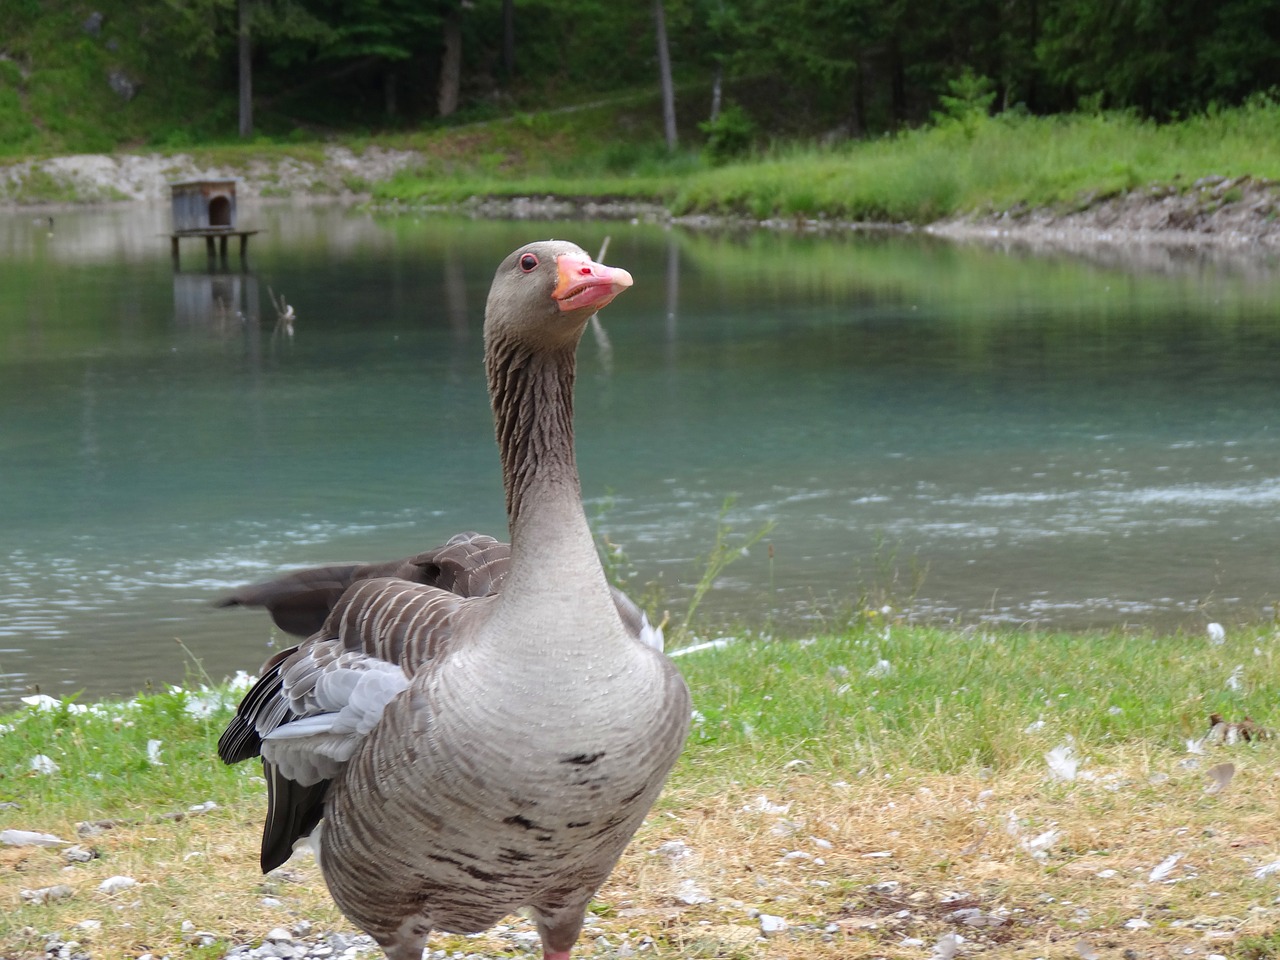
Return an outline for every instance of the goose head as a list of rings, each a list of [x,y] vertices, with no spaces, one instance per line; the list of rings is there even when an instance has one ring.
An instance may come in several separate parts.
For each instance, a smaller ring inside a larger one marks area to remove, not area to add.
[[[485,336],[492,339],[520,341],[535,349],[561,347],[575,344],[589,318],[632,284],[632,277],[626,270],[597,263],[581,248],[569,242],[550,240],[527,244],[512,252],[497,269],[486,307]]]

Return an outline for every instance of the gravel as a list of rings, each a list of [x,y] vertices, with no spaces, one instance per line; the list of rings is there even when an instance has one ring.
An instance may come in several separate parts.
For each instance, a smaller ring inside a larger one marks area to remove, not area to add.
[[[291,931],[281,928],[270,932],[260,945],[240,944],[232,946],[220,955],[200,954],[205,957],[219,956],[224,960],[353,960],[363,957],[379,960],[383,955],[372,938],[362,934],[334,932],[298,936],[297,929]],[[44,935],[46,960],[94,960],[93,954],[86,945],[74,939],[68,940],[57,934]],[[492,960],[493,954],[450,952],[438,949],[424,951],[424,960]],[[208,948],[221,939],[211,932],[184,930],[184,937],[190,946]],[[532,960],[537,955],[530,950],[530,944],[513,939],[511,946],[521,952],[502,951],[502,960]],[[168,954],[140,953],[135,960],[180,960],[186,950]],[[311,925],[304,922],[300,927],[307,928]]]

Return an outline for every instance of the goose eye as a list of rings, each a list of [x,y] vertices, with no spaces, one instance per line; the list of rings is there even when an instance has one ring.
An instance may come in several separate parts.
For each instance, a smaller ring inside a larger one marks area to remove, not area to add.
[[[521,257],[519,263],[522,270],[527,273],[532,271],[538,266],[539,260],[535,255],[527,253]]]

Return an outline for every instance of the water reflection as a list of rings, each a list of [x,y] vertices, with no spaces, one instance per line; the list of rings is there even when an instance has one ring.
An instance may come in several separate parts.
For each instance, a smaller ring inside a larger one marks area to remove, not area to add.
[[[736,563],[702,608],[712,616],[811,630],[870,590],[923,617],[1081,625],[1123,622],[1190,626],[1262,613],[1274,594],[1280,455],[1274,431],[1277,279],[1266,261],[1165,260],[1133,272],[1065,256],[1042,259],[906,236],[823,238],[761,233],[693,233],[647,225],[466,222],[263,206],[252,218],[265,229],[250,273],[171,273],[161,208],[60,213],[54,238],[27,216],[0,221],[0,501],[4,560],[0,585],[0,699],[37,683],[47,691],[125,692],[184,673],[181,639],[215,676],[258,665],[272,637],[263,619],[208,608],[219,591],[293,565],[402,556],[466,528],[500,532],[505,524],[481,364],[483,304],[496,260],[532,235],[568,235],[593,253],[611,235],[608,257],[638,278],[583,342],[577,410],[584,493],[598,529],[625,548],[636,594],[656,579],[663,604],[678,615],[699,575],[727,497],[725,521],[743,533],[776,520],[768,545]]]
[[[209,329],[222,330],[239,327],[244,324],[257,324],[261,318],[260,296],[256,276],[246,273],[229,273],[224,271],[207,273],[176,272],[173,277],[174,319],[179,324],[204,326]]]

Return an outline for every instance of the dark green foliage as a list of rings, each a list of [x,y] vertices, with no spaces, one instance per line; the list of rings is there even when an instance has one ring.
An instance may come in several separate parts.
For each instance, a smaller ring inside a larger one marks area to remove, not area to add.
[[[747,111],[739,105],[731,103],[725,106],[714,120],[705,121],[698,126],[707,138],[704,151],[708,160],[714,164],[723,163],[744,153],[749,149],[756,133],[756,126]]]
[[[1012,112],[1044,114],[1078,109],[1127,110],[1159,120],[1235,105],[1280,85],[1280,6],[1269,0],[1134,0],[1124,3],[1096,0],[665,0],[680,124],[690,132],[701,122],[707,158],[720,163],[756,142],[822,135],[863,137],[939,119],[969,128],[985,115]],[[461,37],[460,104],[448,124],[583,104],[620,91],[657,86],[652,5],[522,0],[514,6],[514,66],[509,70],[502,50],[504,0],[252,0],[255,125],[268,138],[307,137],[435,123],[446,24],[455,23]],[[179,147],[233,137],[237,123],[237,0],[105,0],[89,7],[66,0],[6,0],[0,4],[0,154],[86,150],[147,143]],[[740,105],[707,122],[713,71]],[[106,81],[111,74],[126,76],[138,93],[122,98]],[[647,131],[653,121],[638,111],[636,124]]]
[[[1060,0],[1046,6],[1043,35],[1036,51],[1048,81],[1057,88],[1060,107],[1071,108],[1080,97],[1097,96],[1105,108],[1137,108],[1142,114],[1164,119],[1204,108],[1213,103],[1237,104],[1250,94],[1280,84],[1280,8],[1267,0],[1227,0],[1210,4],[1193,0],[1138,0],[1128,3],[1112,3],[1101,0]]]

